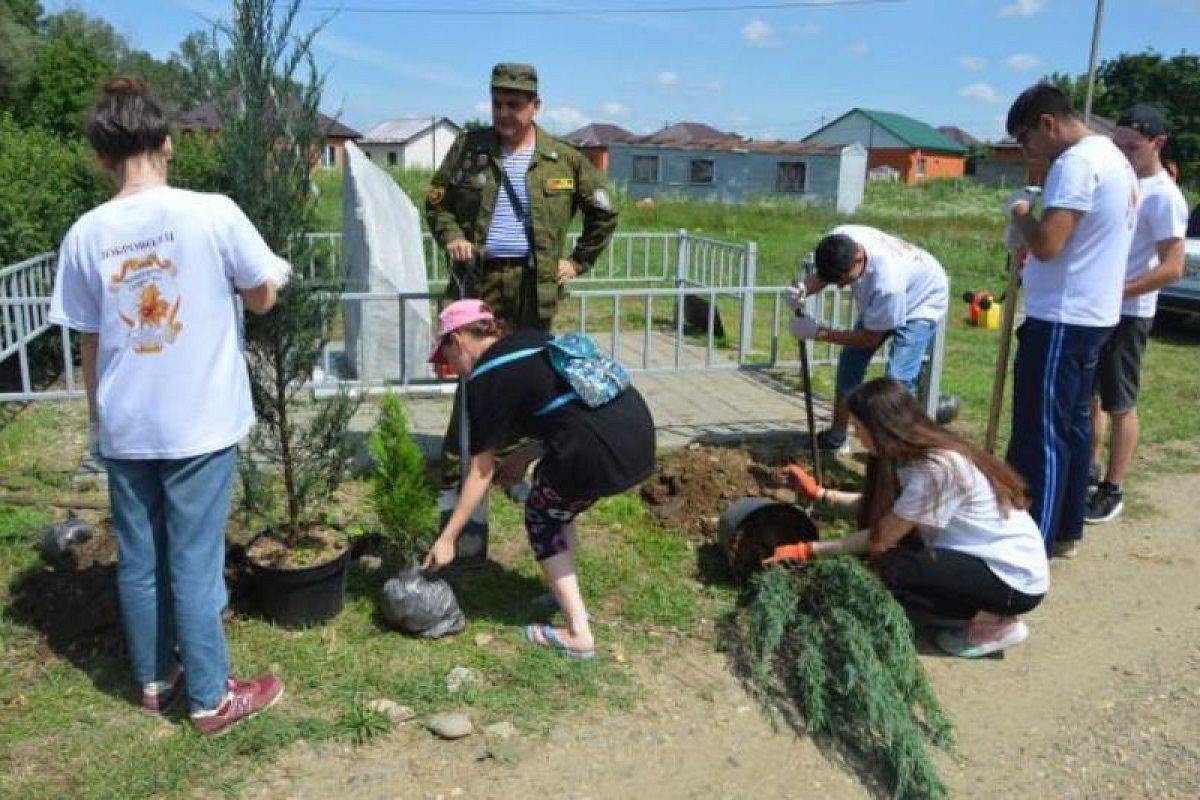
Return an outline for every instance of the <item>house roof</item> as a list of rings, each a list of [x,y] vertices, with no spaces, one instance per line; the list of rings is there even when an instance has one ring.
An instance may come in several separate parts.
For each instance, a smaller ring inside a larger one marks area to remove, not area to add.
[[[436,118],[432,117],[417,117],[415,118],[398,118],[381,121],[367,130],[362,136],[362,141],[366,143],[392,143],[403,144],[424,133],[438,124],[443,123],[452,127],[457,131],[461,130],[460,126],[445,117]]]
[[[562,137],[566,141],[578,147],[593,147],[606,146],[612,143],[629,142],[639,137],[616,124],[597,122],[584,126],[569,133]]]
[[[947,126],[939,126],[936,130],[948,138],[964,147],[968,148],[982,144],[980,140],[961,128],[949,125]]]
[[[725,133],[703,123],[683,121],[664,128],[648,136],[640,137],[639,142],[649,144],[666,144],[679,146],[708,145],[737,142],[742,140],[739,135],[732,133]]]
[[[221,128],[221,114],[219,104],[214,100],[199,105],[181,115],[177,124],[183,130],[196,130],[215,131]],[[322,133],[327,136],[357,139],[361,137],[360,133],[338,121],[318,111],[318,124]]]
[[[924,150],[962,154],[966,152],[966,148],[924,122],[897,113],[859,108],[855,108],[805,137],[805,142],[854,114],[860,114],[891,133],[910,147]]]

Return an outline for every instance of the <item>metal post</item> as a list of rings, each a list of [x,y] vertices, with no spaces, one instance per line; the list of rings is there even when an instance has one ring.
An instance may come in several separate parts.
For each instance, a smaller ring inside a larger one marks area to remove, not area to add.
[[[947,323],[949,316],[948,312],[938,321],[935,331],[933,344],[927,365],[927,379],[922,388],[922,397],[925,410],[930,419],[936,419],[940,392],[940,380],[944,359],[944,347]]]
[[[1095,76],[1103,14],[1103,0],[1097,0],[1089,59],[1088,77],[1084,113],[1084,122],[1086,126],[1090,124],[1092,104],[1094,92]]]
[[[757,242],[748,242],[745,248],[741,281],[741,315],[738,350],[738,362],[739,366],[744,364],[747,353],[751,349],[752,341],[754,306],[754,295],[752,290],[756,284],[757,258]]]

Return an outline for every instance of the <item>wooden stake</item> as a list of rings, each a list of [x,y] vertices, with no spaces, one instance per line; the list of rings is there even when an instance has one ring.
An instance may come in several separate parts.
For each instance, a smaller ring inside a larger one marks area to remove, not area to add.
[[[1006,256],[1007,283],[1004,298],[1004,306],[1000,332],[1000,338],[985,436],[985,449],[990,453],[994,453],[1007,373],[1010,344],[1015,318],[1015,313],[1020,283],[1020,265],[1014,262],[1011,253]]]

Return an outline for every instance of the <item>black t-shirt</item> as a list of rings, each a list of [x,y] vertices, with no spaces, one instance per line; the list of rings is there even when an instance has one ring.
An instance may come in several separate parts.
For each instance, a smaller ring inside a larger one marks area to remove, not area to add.
[[[467,397],[471,454],[494,450],[525,436],[541,443],[546,451],[539,468],[543,479],[565,499],[575,500],[616,494],[647,478],[654,467],[655,435],[652,417],[641,395],[631,385],[616,400],[597,408],[590,408],[580,401],[571,402],[541,417],[534,413],[571,388],[551,365],[545,350],[487,370],[467,383]],[[523,349],[544,346],[550,337],[537,331],[523,329],[498,340],[482,356],[475,370],[493,359]]]

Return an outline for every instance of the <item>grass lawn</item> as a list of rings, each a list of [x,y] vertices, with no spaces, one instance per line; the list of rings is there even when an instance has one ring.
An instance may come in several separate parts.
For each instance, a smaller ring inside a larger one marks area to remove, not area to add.
[[[455,582],[470,624],[460,635],[431,643],[407,638],[382,626],[376,609],[381,586],[398,565],[386,563],[372,571],[356,561],[350,574],[346,609],[333,623],[318,629],[288,632],[251,617],[236,616],[227,626],[234,670],[246,675],[267,669],[279,671],[288,686],[285,700],[278,708],[216,740],[201,739],[180,718],[168,723],[143,717],[134,708],[126,663],[119,652],[58,653],[13,610],[12,601],[24,590],[27,575],[41,566],[34,546],[53,515],[46,507],[0,506],[0,709],[0,798],[120,798],[182,794],[197,790],[235,792],[251,758],[257,763],[293,740],[366,739],[386,721],[362,709],[364,701],[385,697],[410,706],[421,714],[450,709],[466,710],[478,726],[506,719],[528,734],[548,729],[559,715],[590,707],[624,709],[636,701],[638,690],[629,676],[629,660],[667,658],[658,635],[670,629],[694,634],[698,621],[732,605],[733,589],[700,583],[695,552],[681,537],[654,527],[635,494],[605,500],[583,518],[580,570],[604,659],[579,663],[523,643],[520,626],[538,618],[528,601],[544,590],[525,539],[519,508],[497,494],[493,500],[491,556],[502,565],[463,573]],[[28,408],[0,434],[0,475],[24,474],[45,452],[24,435],[30,429],[59,431],[63,438],[56,453],[52,479],[25,481],[24,490],[58,495],[81,455],[82,415],[75,405],[48,404]],[[451,695],[444,678],[454,666],[468,666],[482,677],[481,683]],[[360,504],[357,518],[369,528],[375,522]],[[494,637],[481,647],[475,638],[482,633]]]
[[[328,627],[300,632],[279,630],[253,618],[236,616],[228,626],[233,663],[239,674],[277,668],[288,685],[282,706],[218,740],[202,740],[184,724],[145,719],[131,705],[127,667],[117,651],[82,657],[54,651],[43,634],[14,615],[12,602],[39,561],[33,546],[56,513],[49,504],[0,506],[0,797],[131,797],[236,792],[250,762],[261,764],[280,748],[296,740],[368,738],[383,723],[363,709],[363,701],[386,696],[421,713],[462,707],[480,724],[508,719],[527,732],[548,728],[557,716],[587,707],[623,709],[639,699],[626,661],[671,657],[657,633],[672,628],[690,634],[734,604],[733,589],[701,583],[696,551],[679,536],[654,526],[634,493],[605,501],[583,518],[581,574],[605,657],[592,665],[572,662],[522,644],[519,625],[532,620],[528,601],[541,590],[515,506],[500,497],[493,502],[492,551],[501,567],[464,574],[459,593],[470,623],[463,635],[436,642],[413,641],[380,626],[375,600],[394,563],[372,571],[357,563],[351,574],[347,609]],[[959,183],[937,183],[918,189],[872,184],[859,222],[887,229],[933,251],[951,274],[953,296],[969,289],[1003,289],[1003,255],[999,242],[1003,193]],[[822,232],[840,221],[829,211],[767,202],[738,206],[664,201],[645,211],[621,204],[624,231],[684,229],[717,239],[758,242],[760,284],[785,283]],[[67,491],[83,450],[83,403],[48,403],[0,410],[0,490],[50,499]],[[1185,326],[1154,336],[1146,362],[1142,416],[1143,440],[1176,468],[1195,468],[1194,455],[1172,455],[1169,442],[1197,438],[1198,418],[1190,412],[1200,395],[1200,371],[1194,369],[1198,330]],[[997,333],[964,326],[965,305],[954,300],[942,390],[962,397],[962,427],[976,437],[982,432],[995,361]],[[323,229],[340,228],[340,181],[330,173],[319,177],[318,213]],[[444,676],[458,664],[480,672],[483,682],[456,695],[447,692]],[[400,183],[420,205],[429,174],[405,173]],[[368,530],[374,522],[360,504],[349,512]],[[832,371],[818,370],[817,385],[828,393]],[[475,640],[480,633],[494,638],[482,647]]]

